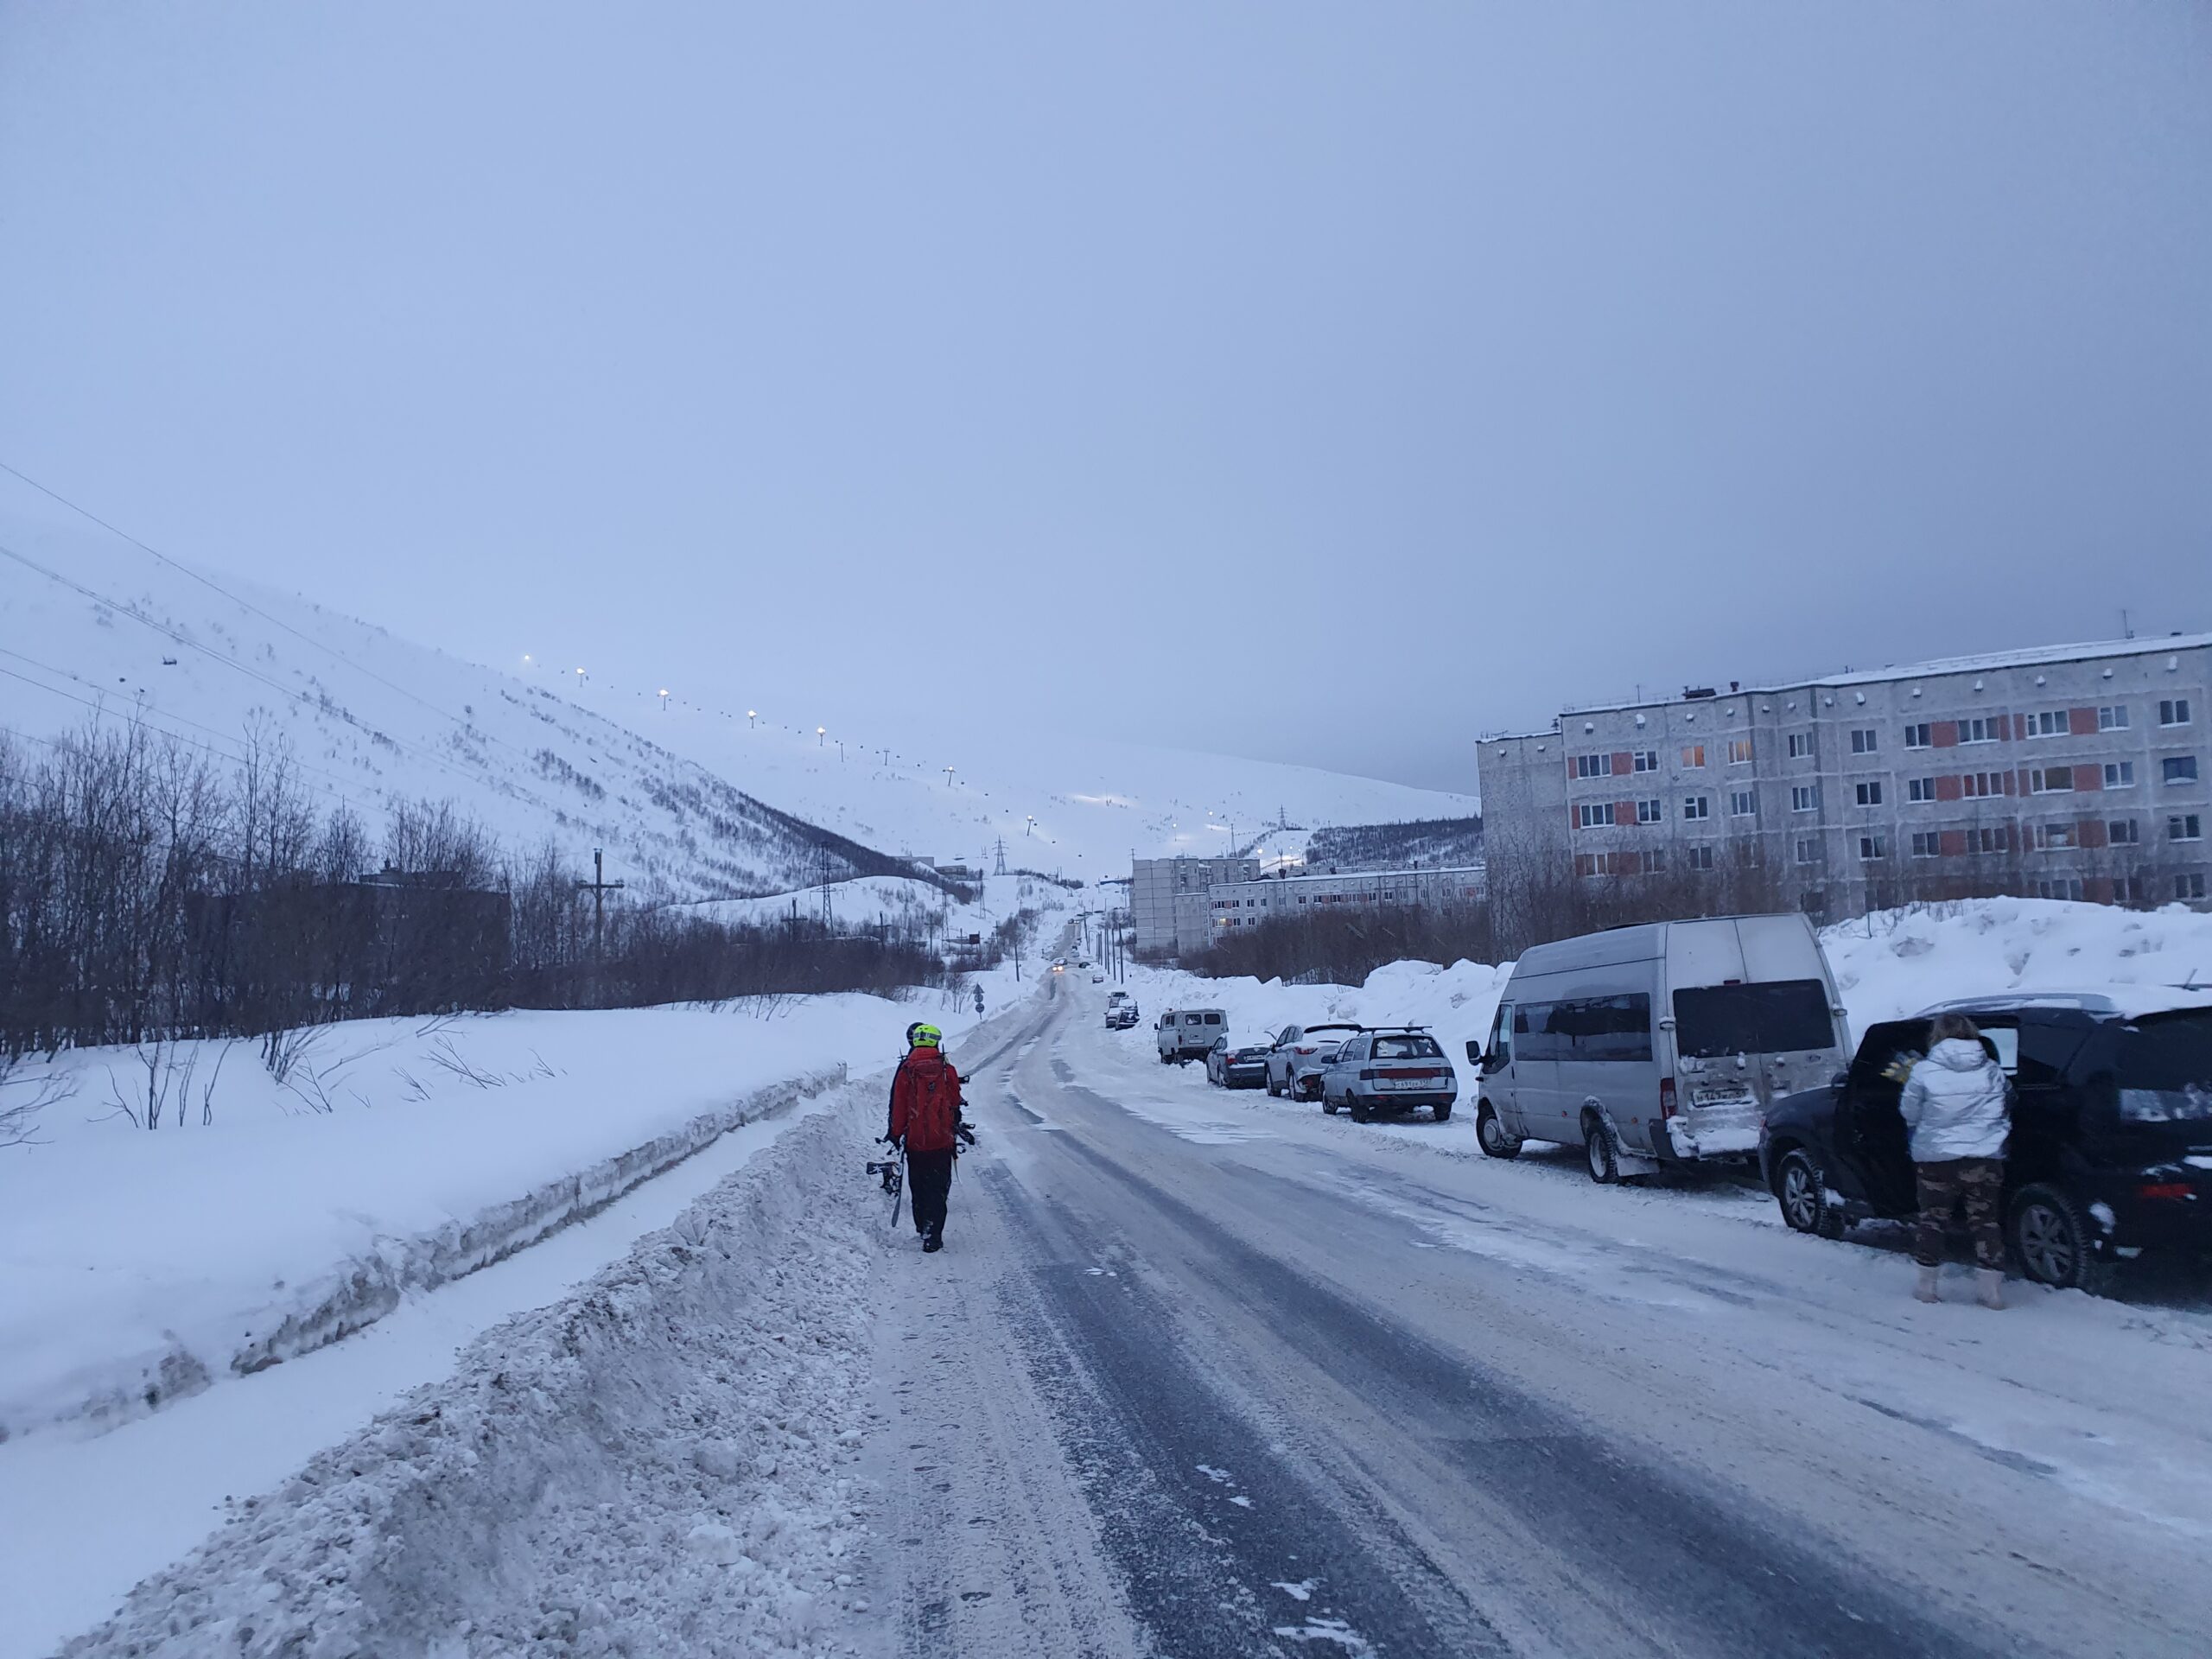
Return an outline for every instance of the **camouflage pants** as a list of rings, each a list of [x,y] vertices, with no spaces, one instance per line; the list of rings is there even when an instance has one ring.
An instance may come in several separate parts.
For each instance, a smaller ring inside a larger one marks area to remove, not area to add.
[[[1997,1158],[1978,1158],[1916,1164],[1919,1213],[1915,1255],[1921,1266],[1938,1266],[1943,1257],[1946,1232],[1955,1208],[1962,1201],[1979,1266],[2000,1269],[2005,1261],[1999,1213],[2003,1185],[2003,1160]]]

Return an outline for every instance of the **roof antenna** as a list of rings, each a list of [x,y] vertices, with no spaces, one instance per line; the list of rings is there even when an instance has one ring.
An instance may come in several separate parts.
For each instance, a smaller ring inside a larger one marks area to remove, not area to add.
[[[2130,639],[2135,637],[2130,620],[2128,608],[2122,607],[2120,613],[2123,628],[2123,638]]]

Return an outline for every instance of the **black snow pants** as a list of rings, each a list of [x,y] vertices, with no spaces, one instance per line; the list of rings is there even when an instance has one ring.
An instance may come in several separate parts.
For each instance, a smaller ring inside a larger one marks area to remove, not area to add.
[[[911,1195],[913,1221],[918,1233],[925,1237],[934,1232],[941,1236],[945,1223],[955,1159],[953,1150],[909,1152],[906,1155],[908,1190]]]

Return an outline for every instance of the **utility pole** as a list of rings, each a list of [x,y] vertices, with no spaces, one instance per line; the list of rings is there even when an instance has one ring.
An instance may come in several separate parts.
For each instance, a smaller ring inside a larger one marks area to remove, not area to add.
[[[1006,852],[1003,836],[997,839],[995,862],[994,874],[998,876],[1006,876],[1008,873],[1006,859]]]
[[[580,880],[575,884],[578,892],[591,891],[594,899],[594,966],[603,963],[604,898],[607,892],[622,890],[626,884],[619,880],[610,883],[604,880],[603,865],[603,849],[595,849],[594,857],[594,879],[588,882]]]

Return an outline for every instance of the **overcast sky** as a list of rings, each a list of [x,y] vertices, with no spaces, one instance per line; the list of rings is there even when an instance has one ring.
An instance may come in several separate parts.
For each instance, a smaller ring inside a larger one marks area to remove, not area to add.
[[[1043,742],[1096,730],[1470,789],[1478,731],[1544,723],[1561,702],[2068,639],[2212,625],[2212,6],[2174,3],[1174,4],[0,6],[0,456],[172,553],[273,582],[487,663],[533,654],[830,723],[978,723]]]

